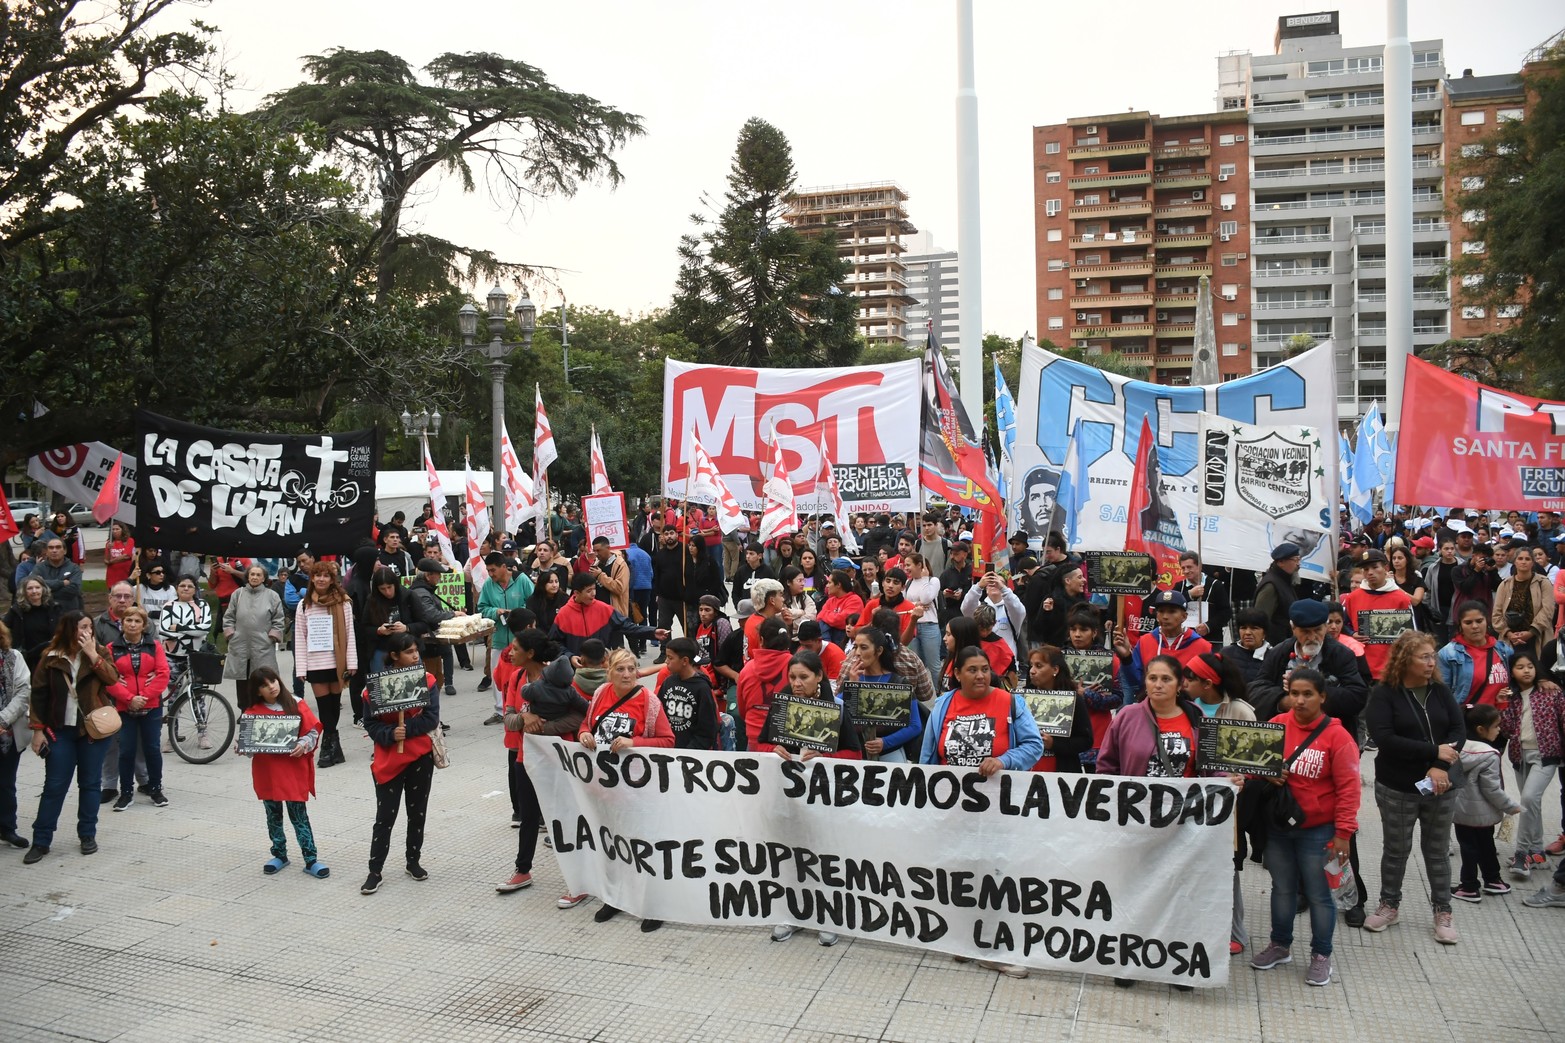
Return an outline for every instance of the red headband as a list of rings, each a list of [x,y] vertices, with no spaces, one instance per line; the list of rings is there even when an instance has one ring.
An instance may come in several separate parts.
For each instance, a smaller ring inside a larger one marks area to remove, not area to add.
[[[1215,669],[1199,655],[1192,657],[1186,665],[1186,669],[1197,676],[1214,685],[1221,686],[1221,677],[1217,670]]]

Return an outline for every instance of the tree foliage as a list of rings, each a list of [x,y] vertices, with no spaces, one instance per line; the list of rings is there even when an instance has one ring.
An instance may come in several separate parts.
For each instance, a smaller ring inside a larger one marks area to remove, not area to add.
[[[79,141],[120,112],[148,102],[157,92],[153,81],[160,74],[186,70],[205,74],[211,50],[207,31],[152,33],[147,23],[180,0],[104,0],[90,4],[75,0],[33,0],[25,3],[0,3],[0,251],[7,251],[58,228],[66,215],[58,200],[71,192],[65,167]]]
[[[343,398],[375,400],[406,393],[407,382],[396,355],[426,346],[429,321],[417,305],[399,298],[376,303],[352,260],[372,232],[353,207],[353,190],[302,144],[239,114],[208,114],[199,99],[167,94],[148,104],[142,119],[116,118],[93,132],[55,172],[74,204],[53,215],[54,229],[9,247],[3,255],[11,279],[6,322],[0,340],[10,379],[0,393],[0,442],[16,457],[79,440],[128,440],[137,405],[214,426],[323,429]],[[35,418],[34,402],[48,410]]]
[[[533,66],[492,53],[443,53],[424,67],[422,80],[406,60],[387,52],[336,48],[305,59],[305,70],[312,79],[271,97],[268,114],[286,127],[321,127],[330,149],[345,158],[351,171],[363,179],[379,204],[378,224],[369,245],[374,260],[377,292],[383,296],[421,269],[435,267],[442,281],[527,273],[527,266],[505,263],[490,253],[401,228],[415,188],[432,173],[454,175],[465,192],[475,191],[481,178],[491,195],[515,209],[538,197],[574,194],[582,183],[601,179],[617,185],[622,175],[613,154],[643,130],[640,118],[583,95],[564,91]]]
[[[796,367],[852,365],[864,347],[856,331],[854,298],[843,289],[849,266],[838,255],[833,232],[810,238],[787,226],[782,217],[796,180],[789,142],[779,128],[753,117],[741,129],[728,177],[724,209],[713,219],[692,215],[698,230],[682,238],[679,248],[681,263],[674,298],[663,328],[696,344],[700,361],[722,365]]]
[[[1496,311],[1518,304],[1521,312],[1506,333],[1539,368],[1539,374],[1557,381],[1565,374],[1565,42],[1559,42],[1522,74],[1529,99],[1525,119],[1503,122],[1482,143],[1482,155],[1453,159],[1465,185],[1452,204],[1453,220],[1477,210],[1483,218],[1466,224],[1471,238],[1483,244],[1482,253],[1465,253],[1453,259],[1453,271],[1459,278],[1458,301]],[[1461,276],[1480,276],[1476,286],[1461,285]]]

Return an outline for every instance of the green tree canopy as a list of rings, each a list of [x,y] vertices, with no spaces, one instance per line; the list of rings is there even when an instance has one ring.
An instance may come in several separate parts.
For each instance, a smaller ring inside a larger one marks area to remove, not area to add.
[[[436,171],[455,175],[464,191],[474,191],[481,176],[491,194],[514,209],[536,197],[573,194],[582,183],[602,179],[617,185],[622,175],[613,154],[643,130],[640,118],[583,95],[563,91],[534,66],[492,53],[443,53],[424,67],[422,80],[405,59],[386,52],[338,48],[304,59],[311,80],[271,97],[268,114],[287,127],[319,126],[333,152],[343,156],[379,202],[378,225],[368,246],[374,259],[377,291],[382,297],[407,277],[433,266],[439,269],[440,281],[526,273],[526,266],[504,263],[489,252],[402,230],[402,219],[419,182]]]
[[[730,169],[724,207],[714,220],[693,214],[698,230],[682,238],[679,248],[681,263],[674,299],[663,327],[697,345],[699,361],[723,365],[797,367],[852,365],[863,348],[855,327],[856,300],[842,288],[849,268],[838,255],[833,234],[806,237],[785,224],[782,217],[796,180],[789,142],[779,128],[754,117],[742,127]]]
[[[1465,224],[1471,238],[1483,244],[1481,253],[1464,253],[1453,259],[1453,271],[1459,278],[1458,301],[1491,310],[1519,306],[1521,312],[1506,335],[1539,369],[1539,374],[1557,383],[1565,373],[1565,74],[1565,42],[1558,42],[1522,75],[1529,98],[1525,119],[1502,122],[1483,143],[1482,155],[1453,159],[1465,186],[1451,203],[1453,221],[1476,211],[1481,217]],[[1463,276],[1479,276],[1477,285],[1464,285]]]

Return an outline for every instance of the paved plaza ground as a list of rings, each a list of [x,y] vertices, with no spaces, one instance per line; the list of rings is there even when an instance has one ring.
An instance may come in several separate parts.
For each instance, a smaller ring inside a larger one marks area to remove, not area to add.
[[[322,771],[310,814],[331,879],[311,879],[294,864],[277,877],[262,876],[269,841],[246,761],[230,754],[203,768],[168,757],[165,809],[141,799],[122,815],[101,809],[98,855],[78,853],[69,810],[50,856],[23,867],[20,850],[0,852],[0,1037],[9,1040],[357,1040],[848,1041],[1223,1041],[1275,1040],[1476,1041],[1565,1039],[1565,910],[1523,908],[1524,891],[1455,908],[1461,944],[1442,947],[1431,936],[1425,876],[1416,856],[1410,867],[1402,924],[1378,936],[1338,926],[1335,981],[1323,990],[1304,986],[1308,922],[1298,919],[1294,964],[1264,973],[1235,958],[1228,987],[1185,994],[1148,984],[1120,991],[1106,978],[1041,973],[1016,981],[934,953],[851,940],[823,949],[809,932],[775,945],[764,929],[669,926],[645,936],[632,916],[595,924],[596,901],[567,912],[553,905],[564,887],[552,854],[540,845],[533,889],[501,897],[492,886],[511,872],[516,834],[510,827],[500,729],[481,726],[490,697],[473,693],[477,673],[458,673],[460,694],[445,702],[453,767],[436,773],[423,863],[430,878],[421,884],[402,874],[400,823],[380,894],[360,896],[373,815],[368,743],[357,728],[346,733],[347,764]],[[1242,875],[1252,934],[1265,944],[1269,879],[1252,864]],[[27,754],[19,777],[23,834],[29,830],[42,778],[41,761]],[[1367,788],[1362,849],[1371,886],[1378,882],[1379,822]],[[1176,896],[1185,885],[1148,869],[1148,884]],[[1550,789],[1544,821],[1559,822],[1558,790]]]

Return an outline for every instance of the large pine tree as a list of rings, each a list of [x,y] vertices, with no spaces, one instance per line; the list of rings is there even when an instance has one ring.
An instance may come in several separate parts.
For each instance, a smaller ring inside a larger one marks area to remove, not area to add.
[[[785,224],[782,217],[796,180],[790,145],[780,129],[754,117],[742,127],[729,175],[724,210],[714,219],[693,215],[698,230],[682,238],[679,249],[682,262],[675,296],[664,326],[696,344],[700,361],[724,365],[790,367],[853,365],[863,349],[855,327],[855,301],[843,286],[849,268],[838,255],[833,234],[806,237]]]

